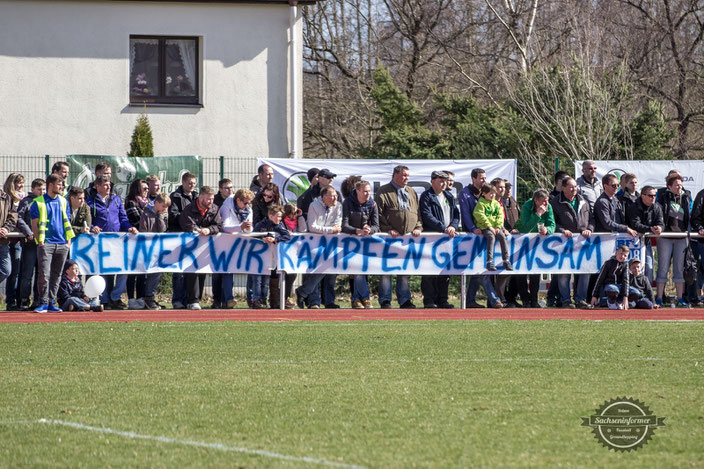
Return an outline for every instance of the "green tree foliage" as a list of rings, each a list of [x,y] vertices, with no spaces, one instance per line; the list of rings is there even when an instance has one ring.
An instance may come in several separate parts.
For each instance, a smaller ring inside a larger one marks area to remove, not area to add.
[[[381,67],[374,72],[374,85],[370,93],[379,123],[376,136],[371,145],[360,150],[361,155],[368,158],[465,159],[517,158],[519,167],[519,192],[526,194],[538,187],[551,188],[556,157],[562,168],[571,168],[573,160],[588,159],[659,159],[671,157],[665,144],[673,137],[663,118],[662,105],[654,100],[644,105],[630,92],[632,88],[622,67],[597,79],[585,65],[576,62],[570,67],[535,68],[509,87],[507,99],[499,103],[483,105],[470,95],[437,94],[425,113],[396,87],[388,71]]]
[[[146,113],[142,113],[138,118],[135,128],[132,135],[130,146],[130,150],[127,155],[130,157],[152,157],[154,156],[152,132]]]

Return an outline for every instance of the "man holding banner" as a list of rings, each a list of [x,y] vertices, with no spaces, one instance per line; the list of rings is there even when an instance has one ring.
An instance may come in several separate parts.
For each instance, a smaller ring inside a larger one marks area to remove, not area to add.
[[[408,184],[410,172],[408,167],[400,165],[393,168],[392,180],[377,191],[375,199],[378,206],[380,231],[387,233],[394,238],[408,234],[417,237],[421,235],[422,223],[419,214],[419,202],[415,191]],[[410,309],[416,308],[411,299],[411,294],[409,285],[410,275],[396,275],[396,297],[401,308]],[[379,279],[379,301],[382,309],[391,309],[391,275],[382,275]]]
[[[450,192],[446,191],[448,176],[444,171],[434,171],[431,176],[431,188],[427,190],[421,195],[419,204],[422,222],[424,231],[445,233],[452,238],[456,234],[459,224],[459,211],[456,205],[454,196]],[[455,307],[448,302],[449,275],[426,276],[422,276],[421,289],[423,296],[424,307],[430,309],[439,308],[450,309]]]

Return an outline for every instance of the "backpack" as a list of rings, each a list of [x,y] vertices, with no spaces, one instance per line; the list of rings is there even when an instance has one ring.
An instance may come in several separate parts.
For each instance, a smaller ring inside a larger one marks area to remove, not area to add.
[[[691,240],[688,231],[688,241],[686,246],[684,250],[684,263],[683,274],[686,284],[687,285],[691,285],[696,282],[698,270],[697,259],[694,254],[691,247]]]

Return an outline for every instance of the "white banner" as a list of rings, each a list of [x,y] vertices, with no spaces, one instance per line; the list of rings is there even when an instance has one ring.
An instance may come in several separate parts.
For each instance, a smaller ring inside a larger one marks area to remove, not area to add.
[[[665,178],[670,170],[677,169],[683,178],[683,187],[690,191],[693,199],[704,187],[704,161],[690,160],[647,160],[643,161],[621,160],[599,160],[595,162],[597,166],[597,176],[599,180],[608,173],[615,174],[619,179],[625,173],[632,173],[638,175],[638,190],[647,185],[657,188],[665,187]],[[574,161],[576,178],[582,175],[582,161]]]
[[[378,235],[362,237],[347,235],[323,235],[307,233],[293,236],[290,241],[278,244],[278,268],[291,273],[319,273],[437,275],[486,274],[486,240],[482,235],[460,234],[452,238],[443,234],[424,234],[416,238],[409,235],[393,238],[387,235]],[[584,273],[597,273],[604,262],[612,256],[619,245],[626,244],[631,248],[630,258],[644,258],[644,246],[640,239],[624,234],[593,234],[588,238],[578,236],[567,238],[560,234],[541,236],[537,234],[510,235],[507,240],[514,272],[506,272],[501,265],[501,252],[496,242],[494,260],[499,270],[493,274]]]
[[[511,159],[505,160],[498,159],[492,160],[392,160],[370,159],[277,159],[263,158],[258,160],[258,165],[265,164],[270,165],[274,171],[274,182],[279,186],[284,202],[294,202],[309,186],[307,172],[309,168],[327,169],[336,174],[333,184],[339,191],[343,181],[349,176],[358,175],[371,183],[373,193],[381,186],[390,182],[394,167],[402,164],[409,168],[410,176],[409,185],[414,188],[419,196],[430,186],[430,174],[436,170],[447,170],[455,172],[455,181],[453,192],[455,197],[463,187],[471,183],[471,170],[479,167],[486,171],[487,183],[498,176],[512,183],[515,195],[517,168],[516,160]]]
[[[105,275],[133,273],[178,272],[207,274],[212,273],[235,273],[268,274],[275,264],[274,259],[274,250],[261,240],[243,235],[229,234],[225,233],[212,236],[199,236],[192,233],[147,233],[135,235],[124,233],[102,233],[98,235],[79,234],[73,241],[71,248],[71,258],[77,262],[82,274],[101,274]]]

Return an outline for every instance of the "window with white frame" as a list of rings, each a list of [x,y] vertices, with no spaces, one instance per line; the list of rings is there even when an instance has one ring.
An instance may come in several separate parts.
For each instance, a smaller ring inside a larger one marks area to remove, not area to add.
[[[200,104],[199,58],[198,37],[148,36],[130,36],[130,103],[179,104]]]

